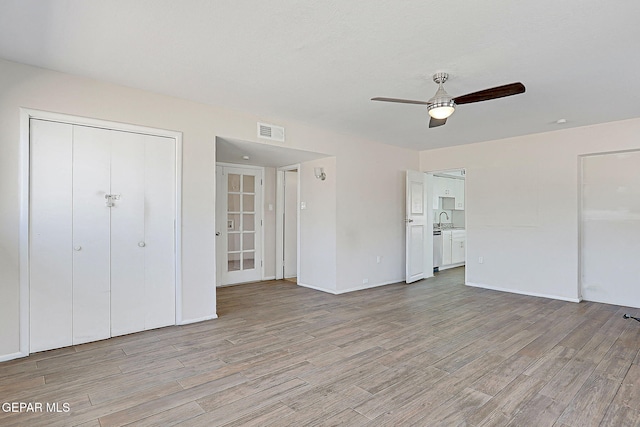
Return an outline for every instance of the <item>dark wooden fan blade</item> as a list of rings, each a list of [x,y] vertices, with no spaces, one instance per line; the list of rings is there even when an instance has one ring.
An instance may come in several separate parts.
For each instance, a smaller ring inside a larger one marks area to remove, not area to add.
[[[522,83],[518,82],[479,91],[454,98],[455,103],[459,105],[495,99],[518,94],[525,92],[525,87]]]
[[[445,124],[447,120],[446,118],[444,119],[439,119],[431,118],[429,124],[429,128],[431,128],[441,126]]]
[[[393,98],[375,97],[377,98],[373,98],[370,100],[378,101],[391,102],[402,103],[411,104],[428,105],[428,101],[419,101],[413,100],[399,99]]]

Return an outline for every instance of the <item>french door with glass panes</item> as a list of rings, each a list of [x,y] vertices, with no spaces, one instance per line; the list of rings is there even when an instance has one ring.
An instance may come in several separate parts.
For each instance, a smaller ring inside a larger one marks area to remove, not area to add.
[[[217,173],[218,185],[217,208],[217,266],[219,273],[219,285],[225,285],[262,280],[262,191],[263,169],[225,166],[219,166]]]

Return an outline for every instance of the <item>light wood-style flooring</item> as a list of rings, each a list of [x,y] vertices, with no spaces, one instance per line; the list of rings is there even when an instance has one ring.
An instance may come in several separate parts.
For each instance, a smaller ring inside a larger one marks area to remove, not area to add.
[[[579,304],[471,288],[463,285],[463,267],[438,273],[436,278],[409,285],[398,284],[336,296],[296,286],[288,281],[271,281],[217,289],[219,319],[180,327],[170,327],[42,353],[0,364],[0,402],[69,403],[69,413],[0,413],[0,426],[173,426],[304,426],[308,425],[343,426],[625,426],[640,425],[640,322],[623,319],[623,313],[638,314],[638,310],[589,302]]]

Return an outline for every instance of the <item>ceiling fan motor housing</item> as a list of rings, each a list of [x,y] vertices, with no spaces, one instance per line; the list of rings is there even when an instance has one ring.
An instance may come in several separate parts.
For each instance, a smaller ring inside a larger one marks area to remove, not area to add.
[[[430,116],[436,119],[444,119],[450,116],[455,109],[456,105],[454,99],[447,93],[443,87],[443,83],[448,79],[448,73],[435,73],[433,79],[439,86],[439,87],[436,93],[428,102],[427,109]]]

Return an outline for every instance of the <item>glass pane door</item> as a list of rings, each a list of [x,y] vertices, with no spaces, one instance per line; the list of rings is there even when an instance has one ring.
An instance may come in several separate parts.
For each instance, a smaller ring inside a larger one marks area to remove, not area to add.
[[[228,243],[228,272],[255,269],[255,243],[256,238],[255,227],[255,186],[256,177],[251,175],[228,173],[228,198],[227,221]]]

